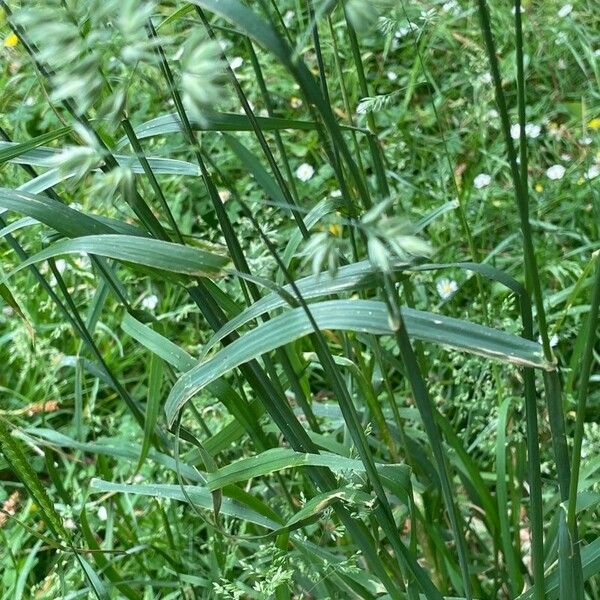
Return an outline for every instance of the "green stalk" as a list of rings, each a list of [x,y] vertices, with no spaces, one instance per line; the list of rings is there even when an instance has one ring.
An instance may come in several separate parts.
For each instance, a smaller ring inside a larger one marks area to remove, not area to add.
[[[471,585],[466,547],[466,541],[464,537],[461,516],[454,500],[450,478],[439,429],[435,421],[435,411],[424,381],[402,317],[396,306],[392,305],[392,296],[384,291],[383,296],[389,312],[394,318],[398,325],[395,336],[402,361],[406,369],[407,376],[432,449],[452,530],[460,565],[465,597],[469,600],[472,596]]]
[[[577,396],[576,420],[574,433],[570,487],[567,512],[567,522],[572,538],[576,540],[576,505],[581,459],[581,453],[584,431],[585,416],[590,378],[594,357],[594,350],[597,339],[596,335],[600,303],[600,255],[596,252],[596,274],[590,307],[586,324],[586,336],[585,347],[581,361],[581,365],[579,385]]]
[[[491,25],[489,12],[486,0],[478,0],[480,21],[495,89],[496,100],[500,115],[503,134],[513,183],[523,239],[523,248],[527,291],[533,294],[544,355],[549,360],[553,360],[549,339],[547,321],[529,217],[529,205],[527,179],[527,171],[520,172],[517,162],[517,157],[510,133],[510,121],[502,83]],[[570,468],[559,379],[558,372],[543,374],[546,395],[546,399],[552,436],[552,443],[557,467],[558,481],[562,501],[568,499],[570,480]],[[521,128],[521,136],[524,132],[525,85],[522,63],[522,32],[517,31],[517,41],[521,53],[517,58],[520,79],[519,90],[520,117],[523,121]],[[576,539],[573,538],[575,562],[578,563],[579,550]],[[514,9],[520,17],[520,4]],[[521,23],[519,18],[516,23],[518,31]],[[538,578],[542,570],[538,565]],[[542,582],[538,580],[538,587],[542,587]],[[530,384],[526,384],[526,394]]]

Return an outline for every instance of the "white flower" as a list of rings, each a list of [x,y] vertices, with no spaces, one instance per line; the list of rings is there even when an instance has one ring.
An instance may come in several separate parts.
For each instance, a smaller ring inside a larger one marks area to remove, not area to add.
[[[67,264],[65,260],[64,259],[60,259],[55,261],[55,265],[58,272],[61,274],[65,271]]]
[[[567,16],[572,12],[573,8],[572,4],[565,4],[559,9],[558,14],[557,12],[558,17],[563,18]]]
[[[286,27],[290,26],[295,15],[294,11],[290,10],[288,10],[283,16],[283,20]]]
[[[559,340],[559,338],[557,334],[553,334],[550,338],[549,340],[549,344],[551,348],[553,348],[558,344]],[[538,336],[538,343],[542,344],[542,340],[541,336]]]
[[[98,519],[102,521],[106,521],[108,517],[107,509],[103,506],[99,506],[97,513]]]
[[[233,58],[229,61],[229,64],[230,68],[234,71],[240,67],[241,67],[244,61],[241,57],[238,56]]]
[[[541,126],[531,123],[527,123],[525,126],[525,133],[528,138],[535,139],[540,135],[541,131]],[[512,124],[510,131],[511,138],[514,140],[518,140],[520,137],[520,124]]]
[[[499,113],[494,109],[490,109],[486,114],[486,118],[489,119],[498,119],[499,117]]]
[[[460,8],[457,1],[455,0],[449,0],[442,5],[442,11],[448,13],[456,14],[459,12]]]
[[[410,26],[401,26],[394,34],[395,38],[398,39],[402,38],[409,34],[412,30]]]
[[[491,176],[485,173],[480,173],[482,174],[479,174],[475,177],[473,182],[476,189],[481,189],[488,186],[490,184],[491,180]]]
[[[295,173],[297,178],[302,181],[305,182],[309,180],[313,177],[314,173],[314,168],[310,164],[306,163],[302,163],[297,169]]]
[[[445,278],[439,279],[436,284],[436,288],[438,293],[443,300],[450,298],[458,289],[458,285],[456,281]]]
[[[386,75],[387,75],[387,78],[391,81],[396,81],[398,77],[397,73],[393,71],[388,71]]]
[[[491,73],[487,72],[484,72],[480,77],[481,82],[485,84],[490,84],[492,81],[492,77]]]
[[[600,165],[596,164],[594,164],[587,170],[584,176],[587,180],[593,179],[599,175],[600,173]]]
[[[341,190],[337,189],[335,190],[333,190],[330,195],[331,195],[332,198],[339,198],[343,195],[342,194]]]
[[[536,138],[540,135],[541,131],[541,127],[538,125],[530,123],[526,124],[525,129],[526,136],[532,139]]]
[[[155,309],[158,304],[159,300],[157,296],[153,294],[144,298],[141,303],[143,308],[151,311]]]
[[[569,161],[572,159],[571,155],[567,154],[568,153],[564,153],[560,155],[561,160],[568,162]]]
[[[546,175],[549,179],[554,180],[558,180],[562,179],[565,173],[565,167],[559,164],[555,164],[550,167],[546,170]]]
[[[230,200],[231,196],[231,193],[228,189],[218,190],[218,195],[222,203],[225,203]]]
[[[592,138],[589,136],[585,136],[579,139],[579,143],[586,146],[590,145],[592,142]]]

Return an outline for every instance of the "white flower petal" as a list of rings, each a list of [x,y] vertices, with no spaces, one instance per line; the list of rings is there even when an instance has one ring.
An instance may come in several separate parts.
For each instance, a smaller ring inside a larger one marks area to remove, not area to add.
[[[559,164],[555,164],[550,167],[546,170],[546,175],[549,179],[554,180],[558,180],[562,179],[566,171],[565,167]]]
[[[309,181],[313,177],[314,173],[314,169],[311,165],[307,163],[302,163],[297,169],[295,174],[298,179],[304,182]]]
[[[559,9],[558,14],[557,12],[558,17],[562,18],[566,17],[572,12],[573,8],[572,4],[565,4]]]
[[[491,182],[491,176],[485,173],[481,173],[475,177],[473,182],[476,189],[481,189],[488,186]]]

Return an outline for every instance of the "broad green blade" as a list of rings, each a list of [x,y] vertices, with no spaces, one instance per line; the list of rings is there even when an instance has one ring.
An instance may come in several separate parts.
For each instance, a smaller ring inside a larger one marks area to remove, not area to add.
[[[200,121],[188,116],[193,129],[199,131],[253,131],[253,128],[247,116],[233,113],[223,113],[206,110],[203,114],[204,121]],[[180,120],[175,112],[154,118],[136,127],[134,131],[139,139],[172,134],[181,132]],[[283,130],[315,130],[317,125],[313,122],[282,118],[255,116],[262,131]],[[126,139],[119,140],[119,146],[125,145]]]
[[[0,141],[0,164],[13,160],[19,163],[19,159],[25,156],[36,148],[44,144],[52,141],[61,137],[70,131],[70,127],[66,127],[44,134],[22,143],[14,142]]]
[[[584,580],[588,580],[600,573],[600,537],[596,537],[592,542],[586,545],[582,546],[581,554],[581,558],[583,569],[583,574]],[[559,595],[559,573],[556,569],[546,577],[544,582],[545,598],[548,600],[555,600]],[[518,596],[515,600],[532,600],[535,596],[535,588],[533,587],[524,593]]]
[[[133,465],[138,461],[141,451],[141,446],[129,440],[110,438],[100,439],[95,442],[80,442],[57,431],[41,428],[28,428],[25,433],[35,439],[36,443],[44,446],[69,448],[94,455],[108,456],[117,459],[125,459]],[[148,458],[157,464],[162,466],[171,471],[178,472],[177,460],[152,448],[148,452]],[[206,480],[204,476],[192,466],[180,462],[179,469],[184,477],[189,480],[204,484]]]
[[[52,148],[31,146],[30,150],[18,152],[24,144],[17,144],[13,142],[0,141],[0,164],[3,153],[7,155],[14,154],[10,159],[13,163],[42,167],[51,168],[53,172],[61,172],[57,167],[57,159],[64,150]],[[174,159],[155,157],[146,158],[155,174],[192,176],[196,177],[200,176],[199,166],[186,161]],[[135,174],[144,174],[144,169],[136,156],[116,155],[114,157],[120,166],[130,168]],[[76,171],[71,172],[67,171],[59,174],[58,182],[73,176]]]
[[[326,452],[318,454],[299,453],[287,448],[273,448],[253,457],[244,458],[219,469],[215,472],[207,474],[207,485],[210,490],[220,489],[233,483],[244,481],[292,467],[313,466],[327,467],[337,474],[350,473],[365,473],[365,466],[360,460],[352,459]],[[399,464],[376,465],[382,476],[382,480],[392,479],[394,488],[408,494],[411,488],[410,479],[410,469],[405,465]]]
[[[361,261],[340,268],[334,276],[326,272],[305,277],[297,281],[296,285],[302,296],[306,300],[318,297],[336,294],[346,291],[352,292],[358,290],[381,285],[381,279],[378,270],[373,267],[370,261]],[[289,306],[285,298],[292,296],[293,289],[289,284],[281,287],[280,293],[271,293],[248,307],[238,315],[229,321],[211,337],[204,349],[204,356],[217,343],[226,336],[252,320],[272,310]],[[508,288],[521,296],[525,296],[525,291],[521,284],[505,273],[489,265],[469,262],[459,263],[430,263],[418,265],[402,261],[390,263],[390,268],[394,271],[425,271],[449,268],[457,268],[477,272],[490,279],[500,282]]]
[[[214,357],[181,376],[172,389],[165,407],[168,423],[172,424],[179,411],[187,401],[209,383],[220,377],[230,370],[263,354],[313,332],[313,328],[303,309],[297,308],[278,316],[248,332],[217,353]],[[402,316],[410,335],[418,339],[436,343],[470,353],[520,366],[529,366],[550,371],[557,368],[543,358],[539,344],[507,333],[459,319],[412,309],[403,308]],[[350,331],[380,335],[392,335],[394,331],[389,324],[387,308],[383,302],[368,300],[331,300],[310,305],[310,309],[319,329]]]
[[[211,252],[192,247],[150,238],[145,238],[134,236],[109,234],[105,235],[94,235],[60,241],[55,243],[24,261],[7,276],[8,278],[32,264],[64,254],[70,254],[84,252],[92,255],[101,256],[127,262],[136,265],[140,265],[169,272],[201,277],[214,275],[220,273],[222,268],[229,262],[227,257]]]
[[[171,499],[187,503],[186,494],[194,504],[209,511],[213,511],[213,500],[211,492],[206,488],[195,486],[185,486],[185,495],[179,485],[163,484],[131,485],[108,482],[98,479],[93,479],[90,484],[91,491],[100,492],[111,492],[128,493],[150,497]],[[220,514],[237,518],[273,530],[280,529],[284,523],[279,523],[252,510],[235,500],[224,497],[220,509]]]
[[[25,486],[38,506],[41,515],[47,525],[60,541],[70,544],[70,537],[63,525],[61,516],[58,514],[43,485],[22,448],[22,444],[12,435],[2,419],[0,419],[0,449],[14,473]]]

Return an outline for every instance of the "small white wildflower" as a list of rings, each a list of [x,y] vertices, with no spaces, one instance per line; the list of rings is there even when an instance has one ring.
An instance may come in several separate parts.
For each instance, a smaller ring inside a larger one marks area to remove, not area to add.
[[[220,199],[222,203],[225,203],[230,200],[231,196],[231,192],[226,189],[222,189],[224,190],[219,190],[218,193]]]
[[[585,136],[579,139],[579,143],[586,146],[591,145],[592,141],[593,141],[591,137],[589,136]]]
[[[55,265],[57,270],[60,274],[64,273],[65,270],[67,265],[66,261],[63,259],[59,259],[55,261]]]
[[[393,71],[388,71],[386,74],[388,79],[391,81],[396,81],[398,77],[397,73]]]
[[[560,155],[561,160],[568,162],[569,161],[572,159],[571,155],[567,154],[568,153],[564,153]]]
[[[35,102],[35,100],[33,97],[29,96],[27,98],[26,96],[25,102],[24,102],[26,106],[33,106]]]
[[[486,114],[486,118],[490,120],[499,118],[499,113],[494,109],[490,109]]]
[[[306,182],[312,178],[314,174],[314,168],[310,164],[306,163],[302,163],[297,169],[295,173],[297,178],[301,181]]]
[[[294,17],[294,11],[290,10],[288,10],[283,16],[283,20],[286,27],[290,26]]]
[[[343,195],[342,194],[341,190],[337,189],[335,190],[333,190],[330,195],[331,195],[332,198],[339,198]]]
[[[549,340],[549,344],[551,348],[555,348],[559,341],[559,338],[557,334],[553,334],[550,338]],[[541,336],[542,335],[538,336],[538,343],[542,344],[542,340]]]
[[[458,289],[458,285],[455,280],[451,280],[447,278],[443,278],[438,280],[436,284],[436,288],[439,295],[443,300],[450,298]]]
[[[480,77],[480,81],[485,84],[490,84],[492,81],[492,77],[491,73],[487,72],[484,72]]]
[[[68,518],[63,521],[64,528],[70,530],[74,530],[76,527],[76,525],[72,518]]]
[[[491,176],[485,173],[480,173],[482,174],[479,174],[475,177],[473,182],[476,189],[481,189],[488,186],[491,182]]]
[[[237,56],[237,57],[232,58],[229,62],[229,64],[230,68],[234,71],[242,66],[243,62],[244,62],[242,57]]]
[[[563,70],[567,69],[567,65],[564,59],[560,58],[558,61],[557,65],[558,69]]]
[[[550,167],[546,170],[546,175],[549,179],[554,180],[558,180],[562,179],[566,171],[565,167],[559,164],[555,164]]]
[[[525,130],[526,136],[532,139],[538,138],[541,132],[541,127],[538,125],[532,123],[528,123],[527,125],[526,123]]]
[[[449,0],[442,5],[442,11],[446,13],[449,13],[456,14],[459,12],[460,8],[457,1],[455,0]]]
[[[584,175],[585,179],[590,180],[596,178],[600,173],[600,165],[596,164],[594,164],[588,169]]]
[[[153,294],[146,297],[142,300],[142,307],[147,310],[151,311],[155,309],[158,304],[159,300],[157,296]]]
[[[557,13],[558,17],[562,18],[566,17],[572,12],[573,8],[572,4],[566,4],[561,7]]]
[[[97,514],[99,520],[102,521],[106,521],[108,517],[108,513],[106,507],[102,506],[101,505],[98,509]]]
[[[410,26],[403,26],[401,27],[395,31],[394,35],[396,39],[400,39],[411,33],[412,30]]]
[[[513,124],[510,129],[510,134],[512,139],[514,140],[518,140],[520,136],[520,125],[518,124]]]

